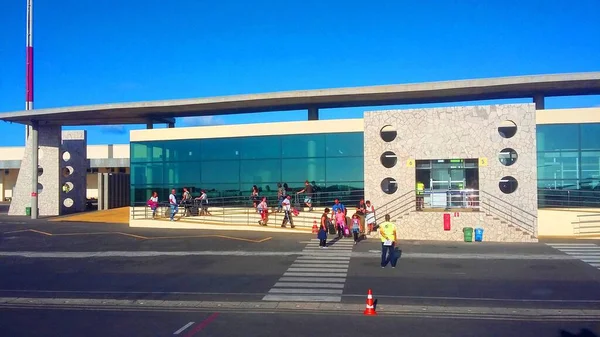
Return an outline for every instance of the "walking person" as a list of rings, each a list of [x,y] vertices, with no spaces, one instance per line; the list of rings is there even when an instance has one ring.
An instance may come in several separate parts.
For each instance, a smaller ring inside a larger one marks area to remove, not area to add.
[[[204,191],[206,190],[201,190],[201,195],[197,198],[194,200],[198,200],[200,204],[200,210],[199,215],[209,215],[210,217],[211,213],[208,210],[208,197],[206,192]]]
[[[372,231],[373,231],[376,226],[376,218],[375,209],[371,202],[368,199],[365,204],[366,204],[365,210],[366,214],[365,216],[366,230],[368,236]]]
[[[305,193],[304,204],[310,209],[307,211],[311,212],[313,210],[312,206],[313,188],[309,181],[307,180],[306,179],[304,189],[301,190],[296,193],[298,194]]]
[[[278,206],[277,211],[278,213],[282,211],[282,202],[286,197],[286,190],[284,186],[280,183],[278,183],[278,189],[277,193],[278,199],[277,198]]]
[[[356,245],[357,244],[359,240],[360,230],[360,218],[358,214],[354,214],[352,218],[352,232],[354,240],[354,244]]]
[[[190,210],[192,203],[192,198],[191,194],[188,189],[184,187],[183,190],[183,196],[181,201],[181,205],[183,205],[184,209],[184,217],[191,215],[191,210]]]
[[[283,221],[281,227],[285,228],[287,223],[289,222],[291,227],[291,228],[295,228],[294,224],[293,223],[291,203],[291,196],[289,195],[282,201],[282,205],[284,212],[284,216]]]
[[[174,217],[175,215],[178,211],[178,206],[176,196],[176,190],[174,189],[172,189],[170,196],[169,194],[170,213],[170,221],[174,221]]]
[[[267,198],[263,197],[260,203],[258,204],[257,209],[260,214],[261,218],[258,222],[259,224],[263,226],[267,226],[268,218],[268,211]]]
[[[321,217],[321,218],[320,226],[318,234],[318,238],[320,241],[319,245],[321,249],[326,249],[327,247],[327,235],[329,227],[330,220],[329,219],[329,214],[330,210],[329,208],[325,208],[324,212]]]
[[[256,208],[259,202],[259,190],[257,186],[255,185],[253,185],[251,195],[251,199],[253,203],[253,207]]]
[[[152,212],[152,219],[154,220],[156,215],[156,211],[158,206],[158,195],[156,191],[155,190],[152,194],[152,195],[148,201],[148,206],[151,208]]]
[[[380,225],[379,232],[381,239],[382,243],[381,264],[381,268],[385,268],[389,262],[394,269],[396,266],[397,260],[395,256],[395,250],[397,237],[396,228],[395,224],[390,221],[390,215],[386,213],[385,218],[385,222]]]

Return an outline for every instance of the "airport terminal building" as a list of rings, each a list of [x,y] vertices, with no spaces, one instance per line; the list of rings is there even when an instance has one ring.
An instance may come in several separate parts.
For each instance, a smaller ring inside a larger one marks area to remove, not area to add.
[[[202,190],[225,207],[229,206],[225,200],[240,200],[248,198],[254,185],[261,194],[275,200],[279,184],[286,184],[291,191],[302,190],[306,180],[313,186],[316,207],[325,207],[335,198],[354,201],[361,198],[371,200],[379,212],[378,219],[388,212],[397,221],[400,237],[407,239],[461,240],[464,227],[482,227],[489,241],[536,242],[539,235],[575,235],[574,224],[582,213],[553,211],[548,214],[548,209],[565,209],[592,210],[600,208],[600,108],[544,110],[543,97],[537,95],[533,103],[462,106],[412,109],[375,109],[364,112],[363,119],[318,120],[318,110],[309,107],[309,121],[153,129],[131,131],[128,158],[121,158],[120,167],[104,168],[130,174],[130,207],[143,209],[151,193],[157,191],[161,200],[166,200],[171,189],[181,190],[186,186],[195,197]],[[87,182],[95,180],[91,159],[78,170],[88,175]],[[152,227],[162,226],[163,222],[146,219],[132,219],[132,223],[152,222]],[[573,89],[573,83],[567,83],[564,88],[586,94],[592,89]],[[88,182],[87,197],[95,195]],[[2,188],[5,196],[10,185],[5,182]],[[600,75],[591,85],[600,87]],[[65,151],[60,150],[56,153],[59,159]],[[11,175],[10,168],[5,168],[5,175]],[[41,136],[45,127],[39,125]]]

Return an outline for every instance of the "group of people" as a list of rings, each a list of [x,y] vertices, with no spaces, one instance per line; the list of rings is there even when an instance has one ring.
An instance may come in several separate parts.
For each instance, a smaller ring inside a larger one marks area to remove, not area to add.
[[[201,194],[194,199],[187,188],[183,188],[183,194],[182,198],[178,203],[175,189],[172,189],[169,198],[169,208],[170,210],[169,215],[170,221],[174,221],[174,217],[178,212],[180,207],[184,207],[184,212],[183,217],[191,215],[191,209],[194,205],[194,203],[198,203],[199,207],[198,211],[199,215],[206,215],[210,216],[211,214],[208,209],[208,196],[205,190],[201,190]],[[146,205],[152,210],[152,219],[156,219],[156,214],[159,203],[158,193],[155,190]]]

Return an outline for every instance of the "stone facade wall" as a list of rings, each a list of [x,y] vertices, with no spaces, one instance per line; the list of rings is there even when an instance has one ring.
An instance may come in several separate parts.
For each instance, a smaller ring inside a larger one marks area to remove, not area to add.
[[[60,157],[59,159],[61,170],[59,177],[61,189],[60,196],[60,200],[61,214],[65,214],[86,211],[86,190],[88,161],[87,156],[87,146],[86,131],[79,131],[62,131],[62,141]],[[62,189],[67,184],[67,190]]]
[[[480,194],[480,200],[495,205],[506,203],[537,216],[537,173],[535,108],[533,104],[508,104],[503,105],[435,108],[365,112],[364,116],[365,134],[365,196],[377,206],[382,206],[392,202],[401,195],[415,189],[415,160],[456,159],[479,159],[484,161],[484,166],[480,161],[479,174],[479,189],[490,195]],[[431,230],[424,230],[431,239],[443,239],[447,237],[440,223],[431,223],[430,217],[437,216],[442,220],[442,214],[428,215],[423,212],[416,212],[406,219],[407,226],[420,227],[436,226]],[[518,160],[511,166],[502,165],[497,157],[503,148],[511,148],[517,151]],[[499,181],[506,176],[513,176],[518,182],[518,188],[512,194],[505,194],[499,188]],[[502,138],[497,129],[503,121],[513,121],[517,126],[517,132],[512,138]],[[398,156],[397,164],[391,168],[385,168],[381,163],[380,157],[386,151],[392,151]],[[393,194],[385,194],[381,188],[381,181],[388,177],[396,180],[399,189]],[[397,136],[392,142],[385,142],[380,135],[381,129],[388,124],[397,130]],[[479,218],[470,216],[460,222],[468,221],[463,226],[479,227]],[[537,235],[537,220],[533,216],[529,221],[533,229],[531,234]],[[515,230],[506,226],[507,231]]]
[[[40,216],[50,216],[59,215],[60,210],[59,199],[60,187],[58,183],[59,169],[59,151],[61,139],[61,128],[54,126],[39,126],[38,135],[39,148],[38,157],[38,166],[42,171],[38,178],[38,207]],[[9,210],[9,215],[26,215],[25,207],[31,207],[31,195],[32,191],[31,182],[31,168],[32,164],[31,159],[31,141],[28,139],[18,176]]]

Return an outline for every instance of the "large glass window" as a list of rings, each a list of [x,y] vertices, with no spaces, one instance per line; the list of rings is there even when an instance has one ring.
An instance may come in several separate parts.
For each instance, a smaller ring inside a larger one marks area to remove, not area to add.
[[[277,195],[277,183],[287,183],[292,190],[303,189],[306,179],[314,185],[316,193],[331,191],[347,193],[363,188],[364,175],[363,161],[364,155],[363,132],[347,133],[290,135],[248,137],[142,142],[131,143],[132,201],[139,203],[147,201],[149,191],[160,189],[160,200],[166,199],[171,188],[176,188],[179,195],[182,187],[190,187],[195,191],[201,188],[206,190],[211,198],[237,198],[249,196],[252,185],[259,187],[261,195],[270,196]],[[315,195],[315,200],[325,200]]]
[[[581,124],[581,150],[600,150],[600,124]]]
[[[325,157],[325,135],[319,134],[311,134],[309,135],[297,135],[281,136],[281,153],[283,158],[308,158]]]
[[[590,202],[596,202],[595,206],[600,206],[600,124],[559,124],[555,125],[537,125],[538,157],[538,175],[539,207],[590,207]]]
[[[579,124],[561,124],[559,125],[537,125],[537,151],[577,151],[579,148]]]

